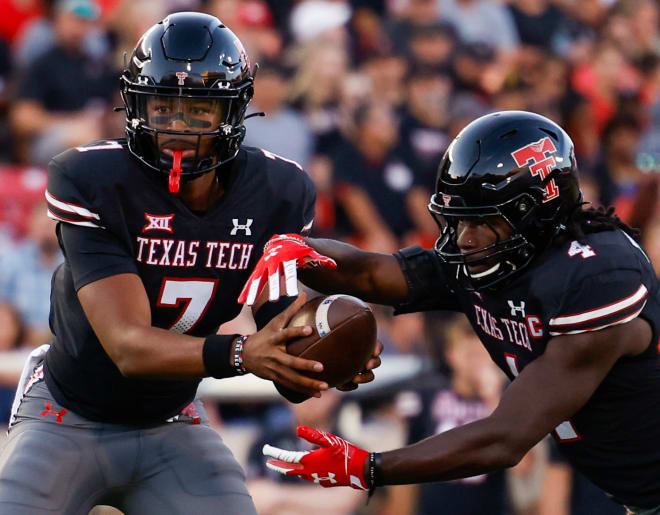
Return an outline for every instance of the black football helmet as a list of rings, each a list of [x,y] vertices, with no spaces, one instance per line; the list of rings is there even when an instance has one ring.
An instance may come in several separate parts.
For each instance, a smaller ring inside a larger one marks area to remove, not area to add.
[[[554,237],[564,229],[566,220],[581,202],[573,143],[564,130],[554,122],[537,114],[521,111],[504,111],[485,115],[468,124],[450,144],[439,166],[434,194],[428,207],[442,231],[434,247],[441,259],[453,269],[460,284],[471,291],[496,286],[525,268],[539,252],[548,246]],[[461,253],[457,245],[457,226],[461,219],[479,219],[487,224],[490,217],[500,216],[510,225],[512,232],[510,237],[473,251]],[[489,264],[486,272],[470,274],[468,265]]]
[[[170,176],[170,191],[178,191],[179,177],[186,180],[208,173],[234,158],[245,135],[244,120],[246,109],[253,95],[253,78],[248,57],[242,44],[235,34],[214,16],[196,12],[181,12],[169,16],[152,27],[142,36],[127,63],[120,79],[122,96],[126,113],[126,133],[130,152],[149,168]],[[163,152],[164,140],[187,141],[186,152]]]

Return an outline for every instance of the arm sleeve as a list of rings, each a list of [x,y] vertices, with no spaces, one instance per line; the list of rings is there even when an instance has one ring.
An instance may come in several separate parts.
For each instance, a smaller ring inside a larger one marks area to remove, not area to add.
[[[638,316],[646,304],[648,297],[648,288],[642,281],[640,273],[635,270],[623,270],[619,269],[584,278],[563,296],[555,313],[549,320],[549,335],[556,336],[599,330],[610,326],[629,322]]]
[[[418,246],[413,246],[401,250],[394,254],[400,265],[408,286],[408,298],[406,302],[395,307],[395,315],[414,312],[435,310],[439,309],[457,311],[461,310],[458,300],[450,287],[446,274],[433,250],[424,249]]]
[[[134,259],[113,235],[108,231],[99,230],[94,228],[64,223],[59,223],[57,229],[59,240],[71,270],[76,291],[88,284],[97,280],[114,275],[125,273],[138,273],[136,264]]]

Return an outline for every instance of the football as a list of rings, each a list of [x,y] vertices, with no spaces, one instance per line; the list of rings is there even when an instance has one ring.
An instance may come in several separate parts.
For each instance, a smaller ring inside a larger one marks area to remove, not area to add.
[[[373,354],[377,339],[376,321],[370,308],[364,301],[352,296],[341,294],[317,297],[307,302],[290,320],[289,327],[308,325],[313,328],[313,333],[309,336],[292,340],[287,345],[287,353],[297,356],[318,361],[325,365],[322,373],[306,372],[308,376],[326,381],[330,388],[347,383],[357,374],[362,371]]]

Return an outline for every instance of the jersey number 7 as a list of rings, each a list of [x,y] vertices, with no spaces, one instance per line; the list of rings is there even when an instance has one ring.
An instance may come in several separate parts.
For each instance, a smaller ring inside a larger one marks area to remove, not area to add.
[[[182,312],[169,329],[179,333],[185,333],[191,331],[198,323],[206,312],[216,292],[218,280],[198,278],[193,279],[167,278],[163,279],[157,303],[158,307],[180,307],[184,303]]]

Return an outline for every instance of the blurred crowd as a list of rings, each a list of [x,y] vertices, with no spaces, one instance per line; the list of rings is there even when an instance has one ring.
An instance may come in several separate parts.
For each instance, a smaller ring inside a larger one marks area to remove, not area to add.
[[[521,109],[538,112],[562,124],[575,142],[584,198],[596,206],[615,206],[621,219],[640,229],[640,237],[656,265],[660,267],[660,219],[658,193],[660,170],[660,6],[651,0],[0,0],[0,217],[0,351],[18,353],[49,340],[48,305],[51,273],[62,259],[44,204],[45,168],[50,158],[64,149],[96,140],[123,137],[124,118],[117,84],[125,52],[130,52],[141,34],[170,11],[197,10],[216,15],[240,37],[258,71],[251,111],[267,115],[248,119],[245,144],[260,147],[302,164],[316,183],[318,194],[314,236],[339,238],[373,251],[388,252],[413,244],[432,246],[438,231],[427,210],[438,162],[453,137],[471,120],[492,110]],[[487,359],[482,363],[477,346],[462,320],[440,315],[392,317],[389,311],[377,307],[380,337],[390,355],[414,355],[427,362],[428,374],[380,398],[328,398],[323,426],[335,429],[346,404],[357,407],[366,426],[372,420],[400,429],[394,446],[487,415],[504,384]],[[514,471],[458,483],[386,489],[365,509],[359,497],[337,493],[320,502],[321,489],[312,491],[307,504],[283,509],[286,489],[271,482],[252,452],[248,468],[263,513],[302,513],[312,505],[317,513],[326,505],[330,513],[437,513],[437,504],[453,502],[451,513],[553,514],[572,513],[621,513],[560,461],[550,444],[542,445]],[[218,420],[258,420],[256,441],[274,434],[290,439],[292,423],[312,414],[260,406],[220,406]],[[13,377],[0,376],[0,424],[6,415]]]

